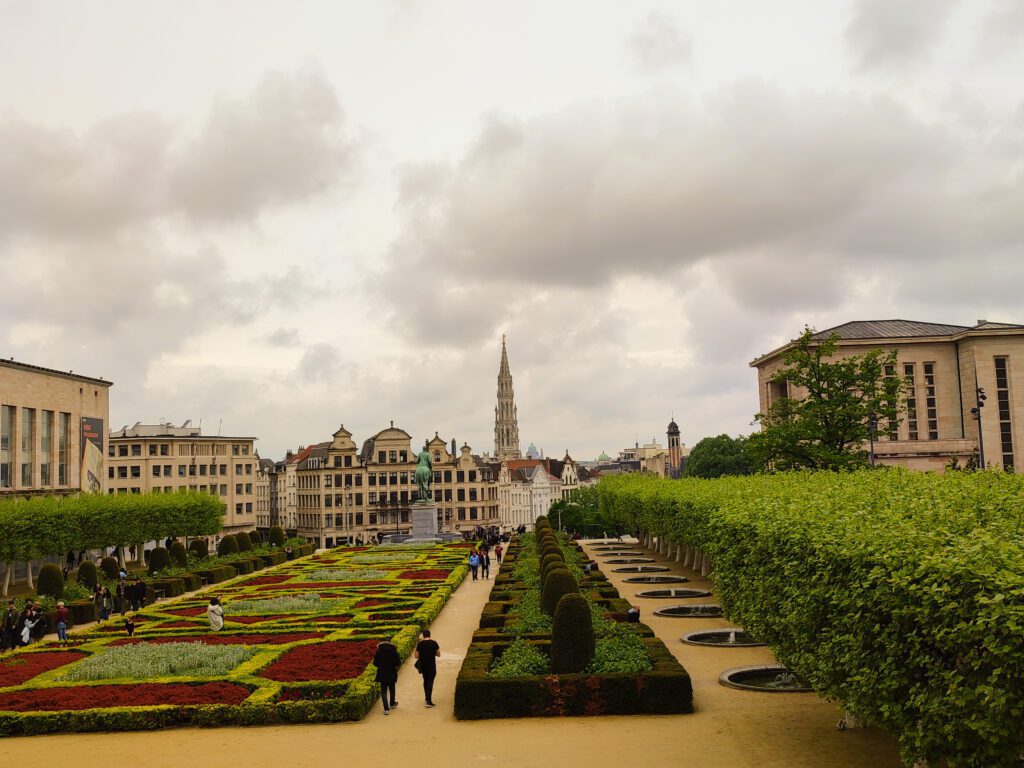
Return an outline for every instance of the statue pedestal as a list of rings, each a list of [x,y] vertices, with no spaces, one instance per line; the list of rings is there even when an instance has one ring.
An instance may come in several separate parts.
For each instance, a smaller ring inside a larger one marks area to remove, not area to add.
[[[438,533],[437,521],[438,507],[435,503],[414,503],[411,508],[411,538],[416,539],[437,537]]]

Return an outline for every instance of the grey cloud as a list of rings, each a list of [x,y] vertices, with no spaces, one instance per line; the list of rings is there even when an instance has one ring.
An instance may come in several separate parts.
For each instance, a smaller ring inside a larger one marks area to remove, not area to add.
[[[960,0],[856,0],[852,17],[846,29],[847,41],[859,65],[866,69],[912,64],[928,54],[940,37],[946,21]]]
[[[344,360],[337,347],[327,343],[317,343],[307,348],[296,369],[296,373],[300,379],[312,382],[333,383],[345,386],[353,386],[352,375],[354,368]]]
[[[643,23],[628,41],[628,49],[637,62],[645,68],[652,70],[660,70],[685,64],[689,62],[692,52],[692,43],[683,33],[674,19],[666,13],[659,11],[653,11],[648,15]]]
[[[1024,5],[1018,0],[994,0],[991,12],[983,25],[988,41],[994,41],[998,44],[1013,43],[1024,37]],[[986,47],[985,54],[990,56],[990,49]]]
[[[274,331],[264,336],[263,339],[266,343],[272,346],[283,347],[293,347],[300,344],[300,338],[298,332],[295,328],[279,328]]]

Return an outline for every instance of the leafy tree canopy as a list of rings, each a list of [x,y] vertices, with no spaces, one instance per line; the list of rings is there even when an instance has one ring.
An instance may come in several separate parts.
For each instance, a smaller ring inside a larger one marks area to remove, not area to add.
[[[837,356],[839,336],[835,334],[824,340],[814,338],[815,330],[806,328],[783,357],[783,364],[773,377],[773,382],[786,383],[786,396],[776,399],[765,412],[755,416],[763,429],[748,438],[749,455],[756,468],[787,469],[803,468],[841,470],[864,466],[868,460],[869,431],[881,423],[886,430],[897,426],[904,399],[904,381],[896,373],[896,352],[874,349],[860,355]]]
[[[735,438],[722,434],[715,437],[708,437],[701,440],[692,448],[685,464],[684,475],[692,477],[713,478],[737,475],[746,475],[752,472],[746,453],[746,438],[742,436]]]

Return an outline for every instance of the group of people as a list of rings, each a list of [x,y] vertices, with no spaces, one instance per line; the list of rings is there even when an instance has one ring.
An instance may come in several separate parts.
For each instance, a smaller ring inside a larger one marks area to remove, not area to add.
[[[398,705],[396,698],[396,688],[399,669],[402,663],[397,647],[389,641],[382,641],[378,644],[372,664],[376,667],[375,681],[380,684],[384,714],[389,715]],[[430,630],[424,629],[414,651],[415,667],[422,677],[426,708],[434,708],[433,687],[437,672],[437,659],[440,655],[440,648],[438,643],[432,639]]]
[[[145,607],[147,601],[146,586],[142,580],[137,578],[132,583],[125,577],[121,577],[112,593],[109,587],[98,584],[94,587],[93,600],[98,620],[107,620],[113,612],[118,611],[123,617],[129,610],[137,611]]]
[[[0,651],[28,645],[35,640],[41,639],[45,635],[47,627],[47,620],[41,606],[30,599],[26,601],[22,610],[18,611],[13,600],[9,601],[2,620],[2,638],[0,638]],[[65,611],[65,635],[62,642],[66,642],[66,623],[67,611],[62,601],[58,605],[58,623],[61,609]]]
[[[491,562],[490,549],[487,543],[484,542],[477,545],[469,556],[468,563],[473,581],[478,581],[478,573],[485,579],[489,579],[489,574]],[[493,551],[498,564],[502,562],[503,550],[500,540],[494,547]]]

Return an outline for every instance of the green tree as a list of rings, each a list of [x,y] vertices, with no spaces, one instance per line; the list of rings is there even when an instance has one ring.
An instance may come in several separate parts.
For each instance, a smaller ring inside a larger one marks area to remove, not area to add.
[[[748,438],[748,454],[756,468],[789,469],[803,468],[841,470],[859,467],[867,464],[869,433],[879,423],[891,428],[898,424],[904,399],[904,382],[896,373],[896,353],[875,349],[859,355],[836,356],[840,336],[833,334],[827,339],[814,339],[814,329],[806,328],[783,357],[783,365],[772,378],[774,382],[785,383],[787,393],[798,393],[797,397],[780,397],[764,412],[755,417],[763,429]]]
[[[715,437],[708,437],[701,440],[694,446],[686,460],[684,472],[686,476],[706,478],[750,474],[751,470],[746,451],[747,438],[743,437],[732,438],[725,433]]]

